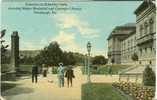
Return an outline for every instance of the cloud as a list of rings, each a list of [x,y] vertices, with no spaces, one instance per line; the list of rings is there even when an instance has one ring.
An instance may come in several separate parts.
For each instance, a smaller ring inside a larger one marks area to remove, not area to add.
[[[57,41],[61,46],[64,50],[69,51],[80,52],[83,50],[81,50],[79,45],[76,43],[75,38],[75,34],[73,33],[69,33],[64,31],[60,31],[58,35],[54,38],[53,37],[52,41]]]
[[[86,38],[91,38],[98,37],[98,30],[97,30],[92,27],[91,26],[89,23],[84,20],[80,19],[77,15],[73,14],[60,14],[55,17],[57,22],[57,26],[61,29],[65,30],[66,29],[74,28],[77,29],[77,30],[81,35],[82,36]]]

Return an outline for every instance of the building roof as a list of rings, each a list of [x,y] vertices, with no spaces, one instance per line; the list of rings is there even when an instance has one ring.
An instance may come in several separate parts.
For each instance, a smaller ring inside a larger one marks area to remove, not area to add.
[[[139,14],[150,6],[154,6],[155,8],[155,4],[151,1],[153,0],[144,0],[141,4],[135,11],[134,13],[137,15]]]
[[[108,38],[106,39],[109,40],[112,36],[123,35],[127,35],[131,33],[131,32],[136,30],[136,24],[134,23],[127,23],[125,24],[120,26],[116,26],[110,34]],[[123,32],[124,31],[126,32]]]
[[[130,32],[123,40],[125,40],[129,38],[131,36],[135,34],[136,34],[136,30],[134,30]]]

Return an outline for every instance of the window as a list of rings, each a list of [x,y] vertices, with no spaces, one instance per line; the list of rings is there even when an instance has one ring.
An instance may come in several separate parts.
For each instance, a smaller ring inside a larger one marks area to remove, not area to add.
[[[140,49],[140,54],[142,57],[142,49]]]
[[[143,32],[143,25],[140,25],[140,38],[142,36]]]
[[[142,64],[141,60],[140,62],[139,60],[139,64]]]
[[[145,32],[143,33],[147,34],[148,30],[148,23],[146,21],[144,24],[145,31],[144,29]]]
[[[153,51],[153,47],[151,45],[150,50],[151,48],[151,53]]]
[[[147,52],[147,48],[145,48],[145,54]]]
[[[149,20],[150,27],[149,25],[149,32],[152,33],[153,33],[153,24],[154,22],[152,18]]]
[[[149,62],[150,66],[152,63],[151,59]]]

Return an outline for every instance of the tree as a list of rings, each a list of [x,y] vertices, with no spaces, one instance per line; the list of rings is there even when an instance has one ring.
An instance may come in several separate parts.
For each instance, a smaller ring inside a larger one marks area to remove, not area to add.
[[[138,61],[138,56],[135,52],[132,56],[132,60],[134,61]]]
[[[42,50],[41,51],[34,59],[35,63],[39,65],[45,64],[47,65],[54,66],[58,66],[58,65],[61,61],[65,66],[68,65],[75,65],[77,63],[83,62],[84,58],[84,56],[83,55],[78,53],[68,52],[64,51],[64,53],[57,42],[53,42],[51,43]]]
[[[2,63],[5,63],[9,61],[10,57],[5,56],[7,55],[6,52],[7,54],[7,49],[9,45],[4,45],[5,40],[2,38],[4,37],[6,33],[6,29],[3,29],[1,32],[0,36],[1,48],[1,59]]]
[[[132,60],[136,62],[137,60],[138,62],[138,55],[135,53],[134,53],[131,58],[132,58]]]
[[[148,66],[147,66],[144,71],[143,74],[143,84],[146,86],[155,86],[155,74],[152,69],[153,68],[151,68]]]
[[[107,60],[104,56],[100,55],[99,56],[95,56],[92,61],[93,64],[97,64],[100,65],[108,63],[107,62]]]
[[[62,57],[63,53],[59,46],[60,45],[56,42],[53,42],[51,43],[43,49],[40,53],[40,54],[35,57],[36,61],[36,63],[41,65],[42,64],[51,65],[49,66],[54,65],[56,65],[54,66],[58,65],[59,62],[62,62]]]
[[[64,52],[63,55],[62,60],[65,66],[66,65],[75,65],[76,63],[76,57],[75,57],[73,52]]]

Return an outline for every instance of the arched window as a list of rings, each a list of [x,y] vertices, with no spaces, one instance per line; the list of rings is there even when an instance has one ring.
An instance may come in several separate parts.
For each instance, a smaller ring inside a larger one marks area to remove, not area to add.
[[[154,22],[152,17],[149,21],[150,26],[149,27],[149,32],[152,33],[153,33],[153,26]]]
[[[146,21],[144,24],[144,33],[147,34],[148,32],[148,23]]]
[[[140,37],[142,37],[143,33],[143,25],[140,25]]]

